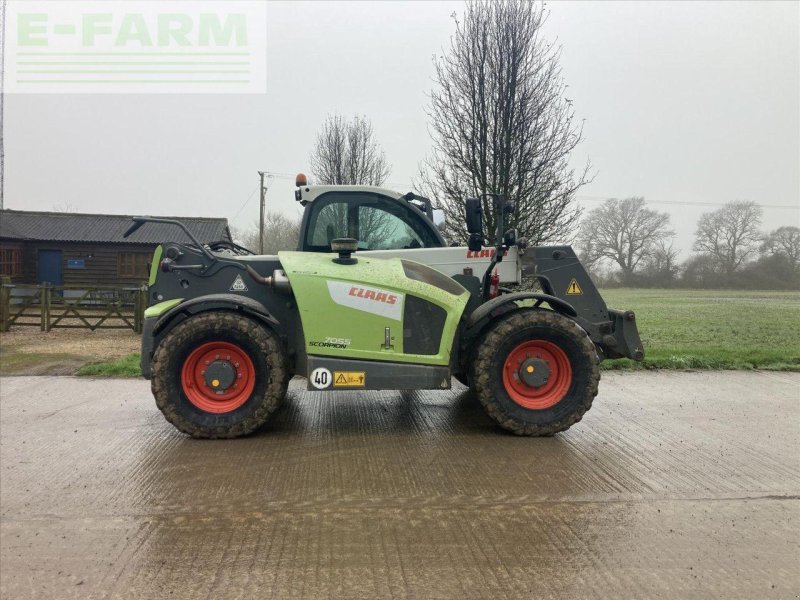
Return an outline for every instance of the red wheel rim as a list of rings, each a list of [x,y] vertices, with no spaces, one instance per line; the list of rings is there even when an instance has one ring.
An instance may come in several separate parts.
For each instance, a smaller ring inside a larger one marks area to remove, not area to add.
[[[255,369],[252,361],[247,353],[237,345],[227,342],[215,341],[202,344],[193,350],[184,363],[181,372],[181,383],[183,391],[190,402],[199,409],[211,413],[227,413],[240,407],[248,400],[255,386]],[[207,381],[206,369],[213,364],[222,365],[228,373],[233,370],[233,381],[225,389],[214,389],[211,384],[220,380]]]
[[[553,406],[564,398],[572,382],[572,371],[570,362],[564,351],[554,343],[544,340],[530,340],[520,344],[510,352],[505,361],[503,368],[503,383],[506,391],[514,402],[527,409],[542,410]],[[546,382],[539,386],[528,385],[519,374],[523,364],[530,359],[534,359],[545,362],[550,372]]]

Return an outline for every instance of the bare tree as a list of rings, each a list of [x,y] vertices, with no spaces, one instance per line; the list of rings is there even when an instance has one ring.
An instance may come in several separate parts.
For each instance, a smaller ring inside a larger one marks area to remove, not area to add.
[[[762,237],[760,231],[762,208],[753,202],[735,201],[727,204],[715,211],[703,214],[698,222],[694,249],[713,258],[722,274],[729,275],[737,271],[744,262],[757,251],[758,244]]]
[[[349,123],[340,115],[328,116],[317,136],[316,142],[310,158],[312,173],[317,184],[328,185],[370,185],[379,186],[383,184],[391,172],[383,151],[375,139],[372,125],[366,117],[355,116]]]
[[[674,248],[673,242],[662,239],[656,243],[652,253],[648,261],[648,267],[656,273],[668,274],[672,277],[676,276],[679,270],[678,258],[681,251]]]
[[[499,192],[516,203],[517,212],[510,223],[532,244],[565,239],[573,235],[579,218],[579,209],[573,202],[575,192],[588,181],[589,164],[578,174],[568,164],[570,154],[582,139],[582,127],[575,119],[571,100],[565,97],[566,88],[559,65],[560,48],[544,39],[543,28],[547,15],[541,4],[519,0],[504,2],[477,0],[468,3],[462,19],[455,17],[456,30],[445,55],[434,60],[436,89],[432,92],[429,113],[434,152],[420,169],[418,187],[444,209],[447,215],[448,235],[454,240],[465,241],[464,198]],[[484,199],[486,237],[493,240],[495,225],[490,202]]]
[[[786,257],[795,268],[800,267],[800,228],[793,226],[784,226],[773,231],[765,238],[760,250],[764,253],[774,255],[782,255]]]
[[[268,211],[265,215],[264,242],[264,254],[271,255],[283,250],[297,250],[300,226],[300,219],[288,217],[280,213]],[[247,248],[253,250],[258,248],[259,240],[258,222],[252,228],[244,231],[234,231],[233,236],[236,242]]]
[[[329,185],[370,185],[379,186],[384,183],[390,172],[384,153],[375,139],[371,123],[364,117],[355,117],[349,122],[339,115],[328,116],[317,136],[316,143],[310,158],[313,176],[318,184]],[[319,226],[331,231],[329,237],[340,237],[349,235],[347,208],[345,204],[331,204],[321,213]],[[375,237],[383,224],[374,220],[371,215],[363,214],[359,232],[360,241],[368,248],[370,241],[366,238]]]
[[[326,185],[365,185],[382,186],[391,171],[386,161],[385,155],[375,139],[372,126],[366,117],[355,117],[349,122],[339,115],[328,116],[317,136],[316,143],[310,158],[313,175],[316,183]],[[372,248],[388,226],[390,215],[382,211],[360,211],[358,235],[362,248]],[[351,236],[356,234],[350,230],[346,204],[335,203],[327,206],[320,212],[318,226],[329,233],[328,238]]]
[[[675,249],[672,241],[662,239],[656,243],[652,253],[646,260],[642,273],[643,277],[641,283],[648,285],[653,285],[663,287],[670,287],[676,280],[680,271],[680,266],[678,262],[679,250]]]
[[[580,234],[583,257],[589,265],[605,259],[612,261],[618,265],[622,271],[623,282],[629,283],[639,265],[657,258],[662,262],[667,261],[674,265],[676,252],[663,243],[675,233],[669,229],[670,215],[646,208],[644,198],[634,197],[621,200],[610,199],[588,213],[582,222]]]

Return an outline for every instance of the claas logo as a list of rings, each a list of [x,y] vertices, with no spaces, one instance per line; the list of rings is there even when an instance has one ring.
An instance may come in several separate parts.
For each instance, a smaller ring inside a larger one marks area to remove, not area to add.
[[[397,300],[397,296],[393,294],[353,286],[350,289],[348,295],[393,305]]]
[[[497,251],[493,248],[489,249],[483,249],[478,251],[474,251],[468,250],[466,258],[470,259],[493,258],[496,252]],[[504,251],[504,256],[508,255],[508,250]]]

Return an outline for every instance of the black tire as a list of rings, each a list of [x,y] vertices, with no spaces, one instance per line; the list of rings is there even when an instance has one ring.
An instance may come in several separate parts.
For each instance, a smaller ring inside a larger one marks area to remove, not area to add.
[[[274,332],[252,320],[234,313],[217,311],[200,314],[183,321],[167,334],[155,353],[152,364],[151,388],[157,405],[168,421],[181,431],[196,438],[233,438],[249,434],[265,423],[285,397],[289,379],[282,345]],[[181,381],[181,373],[184,363],[193,350],[208,342],[223,342],[234,344],[248,355],[253,364],[255,381],[254,388],[242,405],[228,412],[220,413],[206,412],[191,402],[184,391]]]
[[[547,436],[567,429],[582,418],[585,412],[589,410],[597,393],[600,377],[599,360],[595,347],[584,330],[572,320],[552,311],[524,309],[516,311],[500,320],[490,328],[481,341],[472,366],[471,378],[476,394],[488,415],[502,427],[518,435],[537,436]],[[504,385],[503,372],[505,362],[510,353],[521,344],[533,340],[543,340],[556,346],[567,356],[571,369],[571,378],[567,391],[557,403],[546,408],[534,409],[524,407],[513,399]]]

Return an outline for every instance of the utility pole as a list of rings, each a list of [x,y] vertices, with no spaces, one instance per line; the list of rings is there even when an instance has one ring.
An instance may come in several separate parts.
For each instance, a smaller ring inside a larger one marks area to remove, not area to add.
[[[265,215],[265,211],[266,187],[264,186],[266,171],[258,171],[260,178],[260,209],[259,232],[259,254],[264,255],[264,229],[265,225],[264,221]]]

